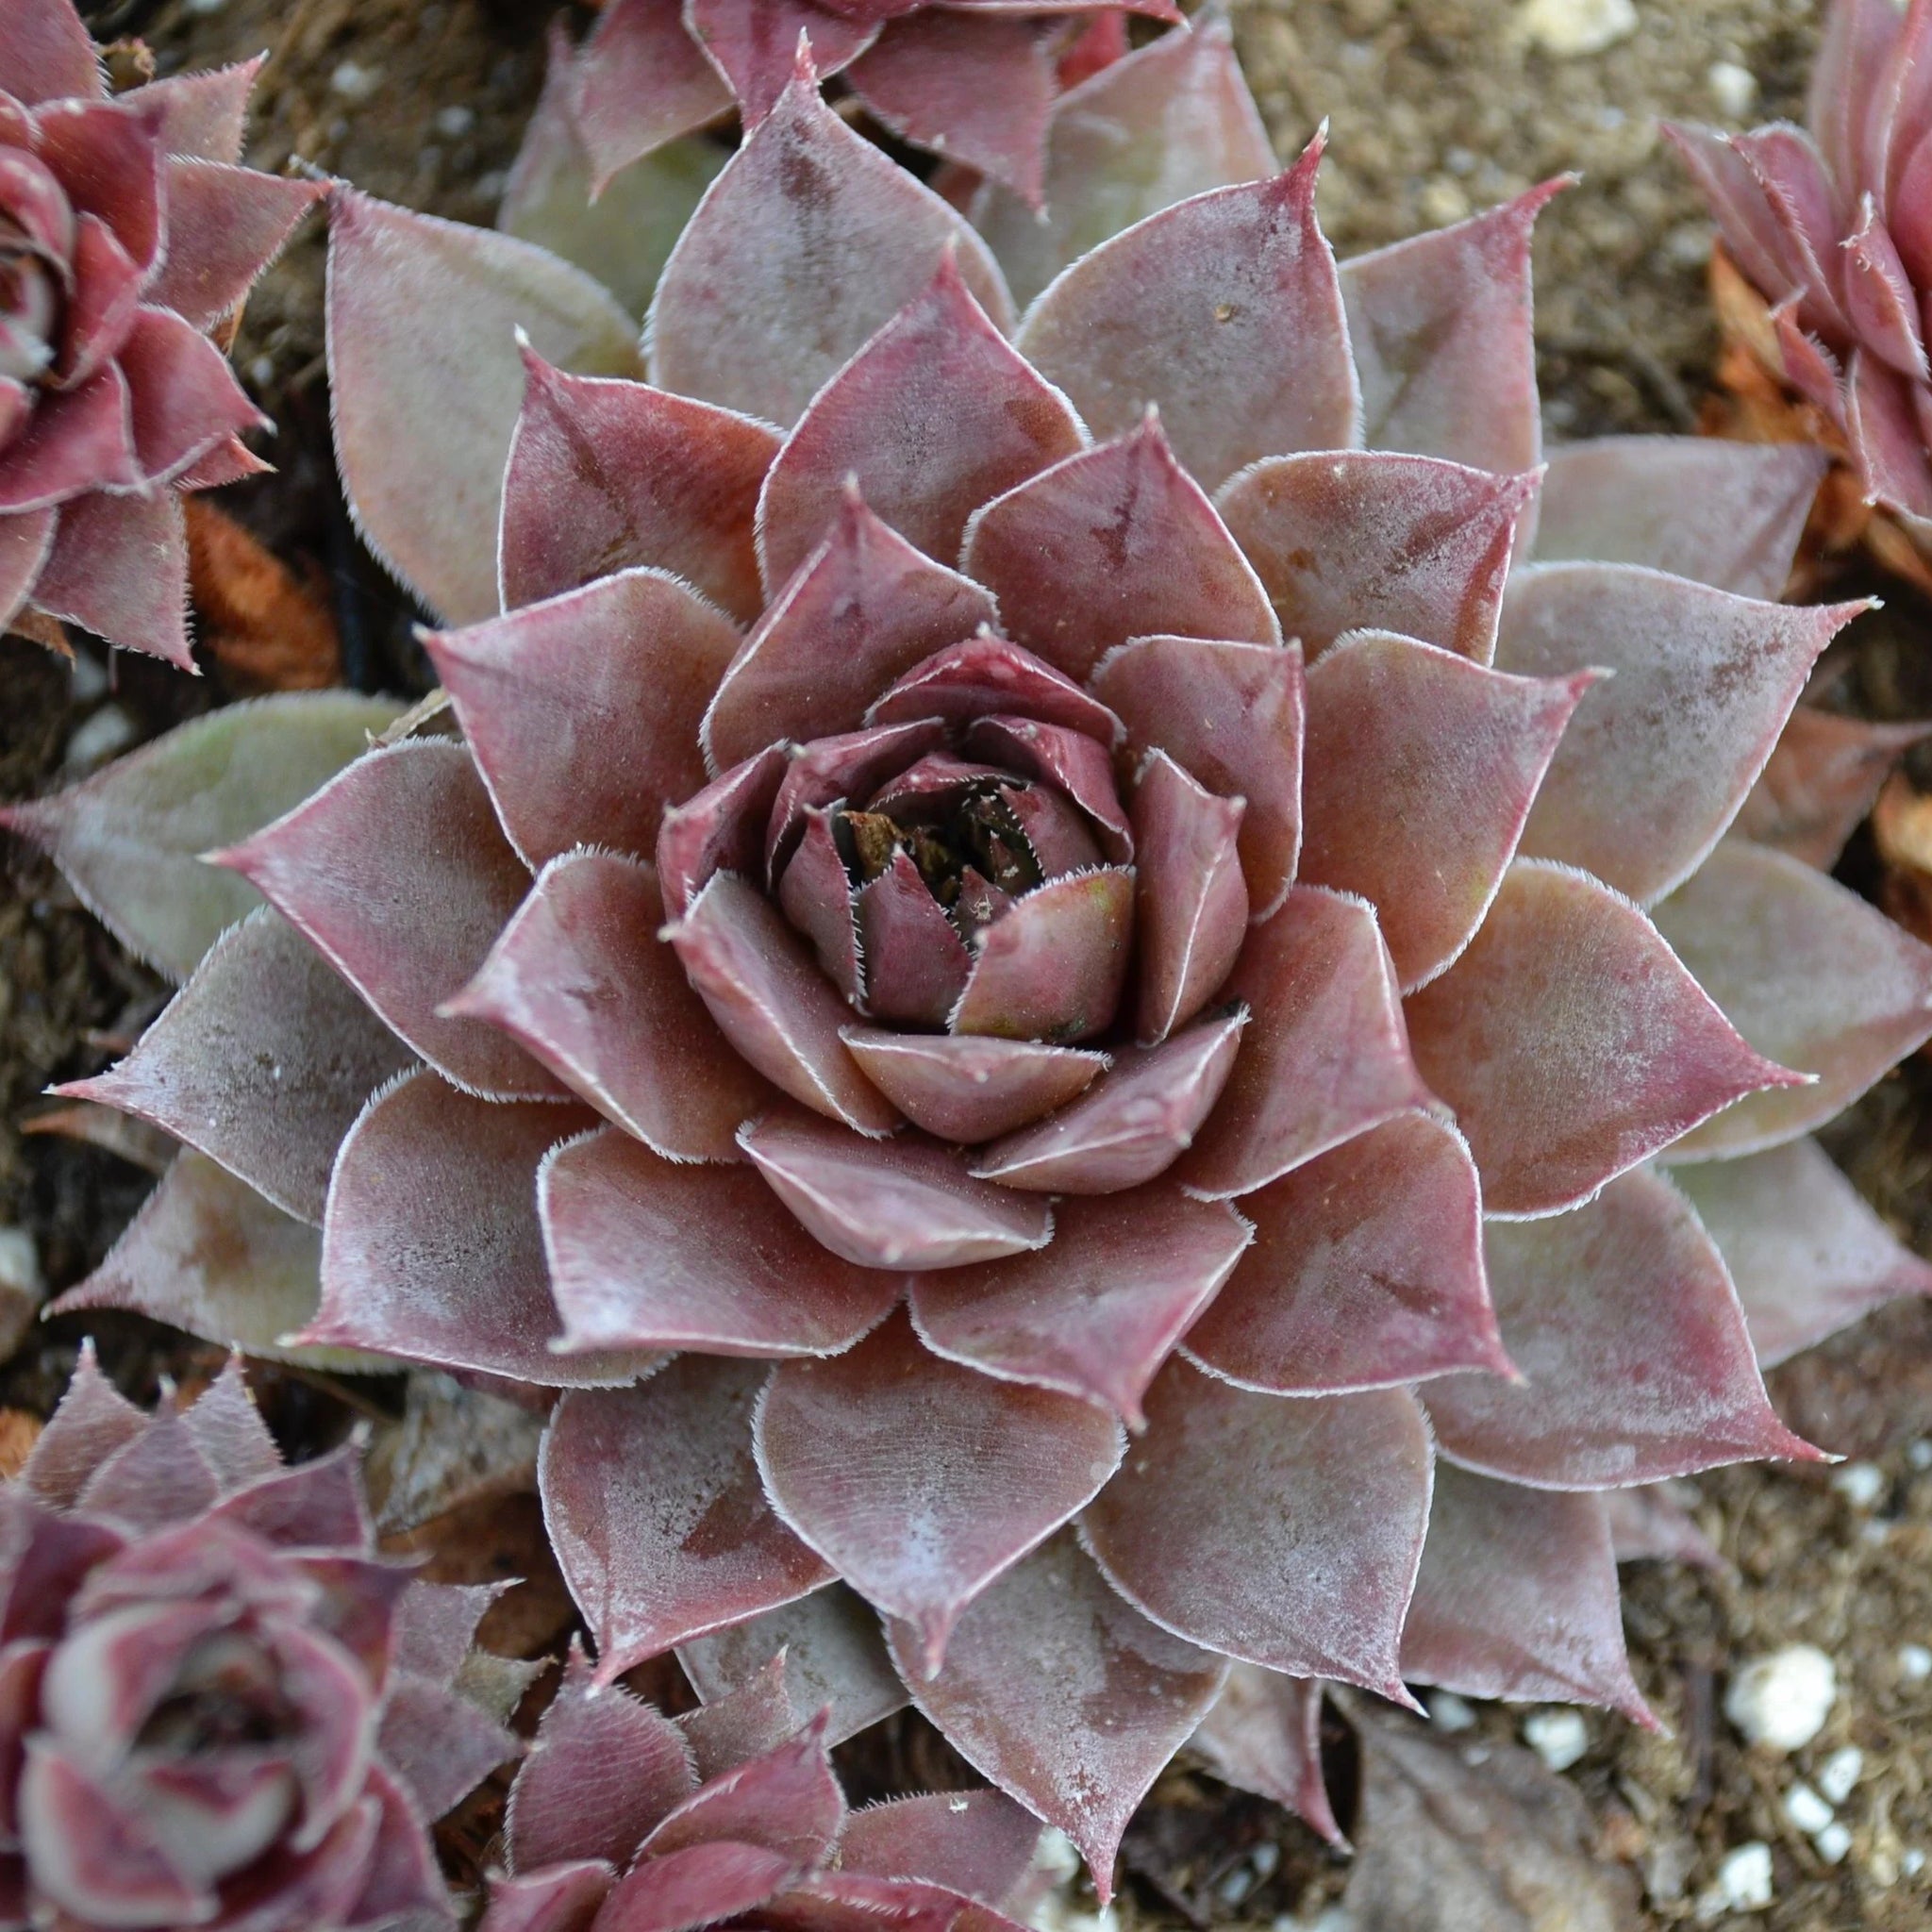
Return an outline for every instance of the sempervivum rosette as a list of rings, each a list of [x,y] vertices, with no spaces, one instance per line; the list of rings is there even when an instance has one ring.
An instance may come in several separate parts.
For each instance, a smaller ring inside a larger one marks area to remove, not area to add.
[[[1806,1136],[1931,1031],[1932,956],[1800,860],[1725,834],[1841,610],[1773,605],[1817,473],[1809,454],[1643,440],[1579,447],[1539,468],[1527,238],[1541,194],[1338,268],[1311,213],[1318,148],[1274,175],[1218,34],[1160,41],[1091,82],[1234,105],[1158,119],[1172,148],[1068,147],[1065,205],[1141,217],[1065,267],[1015,326],[1002,267],[957,214],[847,130],[803,70],[717,182],[663,274],[647,333],[650,383],[565,375],[553,359],[608,352],[602,291],[534,250],[343,195],[336,206],[330,323],[340,459],[369,537],[452,625],[427,639],[462,731],[378,748],[225,856],[273,904],[224,940],[128,1061],[80,1091],[156,1120],[270,1200],[322,1220],[320,1310],[306,1338],[560,1389],[541,1463],[549,1528],[608,1678],[672,1647],[708,1697],[774,1655],[831,1701],[838,1736],[912,1698],[974,1764],[1081,1844],[1103,1888],[1127,1814],[1191,1734],[1228,1774],[1323,1815],[1319,1777],[1291,1752],[1319,1678],[1642,1706],[1624,1662],[1605,1491],[1747,1457],[1807,1454],[1768,1408],[1757,1366],[1926,1281]],[[117,818],[112,772],[30,823],[80,865]],[[153,1209],[92,1295],[143,1305],[172,1209]]]
[[[188,666],[186,547],[180,494],[249,475],[262,468],[238,435],[265,423],[208,333],[227,319],[323,189],[239,167],[247,96],[260,62],[161,79],[108,99],[95,48],[71,0],[8,0],[0,8],[0,629],[16,624],[58,639],[52,618],[75,620],[110,641]]]
[[[233,1365],[191,1407],[146,1415],[119,1397],[87,1356],[18,1478],[0,1487],[5,1753],[0,1786],[0,1923],[10,1928],[230,1928],[239,1932],[353,1932],[353,1928],[456,1924],[426,1826],[520,1746],[472,1693],[488,1681],[512,1704],[528,1668],[480,1657],[455,1690],[490,1591],[427,1586],[375,1554],[352,1450],[287,1469]]]

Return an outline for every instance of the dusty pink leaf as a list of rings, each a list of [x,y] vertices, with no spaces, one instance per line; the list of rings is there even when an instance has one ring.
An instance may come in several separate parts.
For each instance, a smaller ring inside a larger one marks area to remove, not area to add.
[[[75,1372],[53,1414],[34,1442],[20,1472],[21,1487],[37,1500],[58,1509],[70,1510],[93,1470],[142,1431],[147,1422],[144,1413],[120,1394],[100,1369],[92,1340],[83,1341]],[[8,1605],[9,1616],[22,1607]],[[19,1633],[8,1627],[8,1639]]]
[[[818,77],[826,78],[839,72],[874,41],[877,25],[860,9],[848,18],[811,0],[684,0],[686,27],[733,86],[745,125],[755,125],[768,114],[794,75],[801,33],[807,37]]]
[[[1400,1390],[1296,1400],[1237,1390],[1176,1359],[1148,1391],[1148,1428],[1083,1520],[1085,1540],[1111,1581],[1156,1622],[1209,1649],[1293,1675],[1338,1677],[1402,1699],[1396,1645],[1421,1553],[1431,1488],[1431,1447],[1422,1412]]]
[[[763,1180],[747,1166],[678,1165],[608,1128],[559,1149],[544,1165],[539,1186],[551,1291],[563,1320],[566,1350],[622,1348],[765,1357],[830,1354],[851,1345],[894,1306],[901,1286],[892,1275],[838,1259],[773,1202]]]
[[[729,1161],[739,1158],[734,1137],[740,1124],[770,1106],[777,1095],[724,1040],[660,933],[666,909],[650,864],[603,852],[575,852],[550,862],[473,979],[447,1009],[500,1026],[599,1111],[667,1159]]]
[[[1109,867],[1054,878],[1018,898],[997,921],[975,935],[973,970],[948,1024],[956,1032],[1068,1044],[1104,1032],[1115,1017],[1129,959],[1135,876],[1131,868]]]
[[[1508,203],[1459,223],[1356,258],[1342,266],[1341,279],[1362,394],[1365,441],[1371,448],[1416,452],[1507,475],[1530,471],[1540,457],[1540,419],[1531,324],[1530,234],[1538,210],[1567,183],[1567,177],[1542,184]]]
[[[1862,350],[1851,356],[1845,377],[1845,431],[1854,467],[1867,498],[1895,510],[1902,518],[1922,520],[1932,514],[1932,455],[1928,455],[1914,408],[1912,386]]]
[[[819,392],[787,439],[765,481],[759,507],[758,551],[764,580],[773,589],[786,582],[838,524],[851,478],[880,519],[928,556],[948,566],[957,563],[969,517],[981,505],[1085,446],[1085,435],[1068,402],[1010,346],[969,291],[954,254],[946,254],[931,285],[893,316]]]
[[[1657,1484],[1595,1492],[1609,1527],[1613,1555],[1618,1564],[1642,1560],[1677,1561],[1714,1571],[1724,1569],[1724,1560],[1703,1534],[1682,1501],[1674,1493],[1682,1486],[1669,1481]]]
[[[986,1141],[1034,1121],[1082,1093],[1109,1062],[1101,1053],[981,1036],[909,1035],[883,1029],[847,1027],[841,1036],[866,1075],[909,1121],[942,1140],[968,1144]]]
[[[1086,1504],[1120,1465],[1121,1431],[1112,1418],[1087,1402],[1048,1391],[1015,1386],[940,1359],[922,1348],[908,1321],[894,1317],[842,1357],[779,1365],[760,1404],[757,1432],[758,1465],[777,1512],[880,1611],[916,1626],[922,1673],[938,1668],[959,1613],[987,1586]]]
[[[1036,1256],[914,1278],[908,1302],[921,1338],[939,1355],[1005,1379],[1062,1391],[1103,1405],[1139,1428],[1143,1391],[1178,1341],[1225,1280],[1251,1237],[1245,1224],[1226,1204],[1196,1202],[1169,1187],[1138,1192],[1124,1216],[1118,1204],[1075,1199],[1059,1205],[1053,1245]]]
[[[807,808],[803,832],[778,880],[778,903],[790,924],[809,941],[823,972],[855,1008],[863,1008],[864,989],[859,933],[852,885],[834,833],[834,808]]]
[[[1201,194],[1139,223],[1073,265],[1029,310],[1017,342],[1032,362],[1065,390],[1095,435],[1130,432],[1149,404],[1157,405],[1180,461],[1209,491],[1257,460],[1296,450],[1342,450],[1358,441],[1358,398],[1334,257],[1314,218],[1315,175],[1326,137],[1319,133],[1294,167],[1268,181]]]
[[[221,853],[217,860],[252,883],[408,1043],[464,1090],[505,1099],[557,1096],[560,1090],[551,1075],[504,1035],[475,1020],[442,1017],[441,1004],[473,975],[528,888],[529,874],[502,835],[486,789],[467,749],[449,741],[423,739],[371,751],[272,825]]]
[[[1406,1113],[1349,1141],[1242,1199],[1241,1212],[1256,1226],[1254,1241],[1222,1292],[1186,1339],[1187,1356],[1214,1374],[1263,1392],[1307,1395],[1403,1385],[1459,1368],[1508,1373],[1483,1274],[1480,1187],[1466,1146],[1455,1129],[1426,1113]]]
[[[588,1932],[615,1880],[612,1868],[600,1860],[547,1866],[522,1878],[494,1874],[490,1877],[488,1904],[478,1924],[478,1932]]]
[[[760,1846],[721,1841],[693,1844],[659,1857],[641,1861],[613,1890],[596,1923],[607,1932],[684,1932],[733,1919],[766,1902],[801,1873],[795,1859]]]
[[[774,872],[791,848],[809,808],[829,807],[841,799],[863,799],[900,775],[944,741],[944,730],[937,719],[905,724],[880,726],[817,739],[803,746],[786,746],[788,765],[771,811],[764,847],[768,873]]]
[[[525,391],[504,477],[500,562],[502,599],[506,609],[547,598],[619,570],[643,565],[675,573],[741,623],[755,620],[762,605],[754,535],[758,491],[780,441],[775,431],[750,418],[634,382],[568,375],[525,346]]]
[[[159,110],[159,139],[169,156],[231,165],[241,161],[249,95],[265,59],[265,55],[219,68],[174,75],[132,89],[118,97],[124,106]]]
[[[795,1737],[708,1781],[655,1826],[640,1851],[642,1857],[662,1857],[695,1843],[723,1842],[759,1844],[791,1857],[802,1867],[823,1863],[831,1850],[844,1818],[844,1801],[826,1757],[825,1715],[821,1713]]]
[[[784,749],[772,746],[727,771],[694,796],[664,812],[655,862],[668,915],[681,919],[703,888],[720,869],[750,874],[764,865],[768,822],[789,767]]]
[[[1854,830],[1868,815],[1885,781],[1903,753],[1932,735],[1932,725],[1874,723],[1801,703],[1793,708],[1769,759],[1733,824],[1738,834],[1783,851],[1824,871],[1835,866]]]
[[[1320,1680],[1291,1677],[1246,1663],[1233,1662],[1221,1693],[1189,1741],[1223,1781],[1270,1799],[1294,1812],[1340,1851],[1347,1844],[1336,1821],[1323,1774],[1320,1751],[1323,1690]]]
[[[162,186],[159,115],[116,102],[71,98],[47,105],[33,119],[32,148],[35,158],[56,177],[75,213],[98,216],[112,231],[117,242],[143,273],[156,264],[165,235],[166,214]]]
[[[78,624],[118,646],[143,651],[186,671],[193,669],[187,623],[188,562],[183,513],[177,494],[160,490],[146,496],[95,492],[62,505],[49,552],[33,585],[33,603],[46,615]]]
[[[125,1526],[145,1533],[192,1522],[220,1500],[221,1485],[175,1409],[158,1412],[144,1431],[115,1451],[90,1473],[74,1506],[78,1513],[108,1517]]]
[[[1752,1050],[1641,911],[1585,874],[1540,861],[1513,862],[1480,932],[1450,970],[1406,1002],[1416,1062],[1432,1090],[1453,1107],[1483,1176],[1485,1206],[1492,1213],[1541,1214],[1571,1208],[1743,1094],[1799,1079]]]
[[[378,557],[446,622],[463,625],[489,617],[499,608],[495,548],[505,465],[524,391],[517,330],[549,361],[592,375],[631,375],[637,366],[634,325],[599,284],[557,257],[510,237],[397,208],[343,188],[331,200],[327,335],[336,450],[345,487],[361,532]]]
[[[1225,1667],[1222,1660],[1149,1622],[1111,1589],[1071,1531],[1064,1531],[1013,1567],[963,1612],[937,1674],[923,1660],[917,1633],[902,1623],[889,1628],[894,1655],[920,1707],[961,1754],[994,1783],[1073,1840],[1086,1861],[1103,1904],[1111,1896],[1114,1857],[1132,1810],[1218,1694]]]
[[[1393,970],[1372,908],[1360,900],[1316,887],[1297,887],[1280,910],[1254,932],[1224,990],[1224,997],[1245,1003],[1250,1018],[1229,1083],[1192,1146],[1174,1170],[1176,1179],[1204,1193],[1225,1198],[1255,1190],[1342,1141],[1429,1099],[1411,1058]]]
[[[1374,904],[1402,986],[1410,991],[1442,971],[1474,937],[1499,888],[1549,762],[1591,682],[1590,673],[1547,679],[1516,678],[1388,632],[1367,632],[1323,658],[1307,674],[1301,876],[1308,882],[1357,893]],[[1417,827],[1415,837],[1391,836],[1393,827]]]
[[[1506,1345],[1524,1380],[1516,1385],[1488,1374],[1441,1376],[1425,1387],[1424,1396],[1442,1453],[1468,1469],[1541,1488],[1591,1489],[1643,1483],[1727,1462],[1774,1457],[1813,1459],[1818,1455],[1782,1426],[1766,1398],[1738,1299],[1721,1255],[1683,1199],[1657,1175],[1642,1173],[1619,1177],[1585,1207],[1533,1222],[1488,1224],[1486,1244],[1491,1289]]]
[[[891,1877],[918,1877],[992,1905],[1008,1898],[1026,1875],[1041,1835],[1039,1822],[999,1790],[978,1790],[900,1798],[864,1807],[849,1816],[840,1840],[840,1870]]]
[[[169,242],[161,271],[143,291],[147,301],[176,311],[196,329],[210,329],[232,312],[307,212],[329,192],[324,183],[287,179],[207,159],[175,159],[167,163]]]
[[[1183,770],[1212,792],[1247,801],[1237,840],[1254,920],[1260,922],[1278,910],[1295,876],[1300,841],[1305,676],[1299,648],[1173,637],[1137,637],[1101,660],[1092,673],[1092,690],[1122,716],[1134,753],[1164,749]]]
[[[1108,859],[1116,864],[1131,863],[1135,847],[1128,818],[1121,804],[1108,750],[1102,742],[1080,729],[1024,717],[992,715],[976,720],[965,730],[964,746],[970,755],[990,759],[996,767],[1041,782],[1077,805],[1091,824]]]
[[[993,258],[952,208],[842,123],[822,101],[808,57],[699,205],[660,277],[646,328],[651,379],[658,385],[789,427],[797,421],[824,381],[927,284],[948,245],[957,249],[963,281],[998,327],[1011,326],[1011,304]]]
[[[1927,375],[1926,357],[1917,313],[1918,298],[1893,242],[1880,221],[1874,202],[1864,201],[1857,226],[1840,242],[1843,306],[1847,322],[1859,343],[1909,381],[1924,384]]]
[[[522,1754],[521,1742],[496,1720],[462,1695],[408,1673],[398,1673],[390,1681],[376,1740],[385,1764],[402,1784],[424,1819],[437,1819],[449,1811],[499,1766]]]
[[[1731,1270],[1758,1364],[1770,1368],[1825,1339],[1881,1304],[1902,1296],[1932,1294],[1932,1267],[1902,1243],[1813,1140],[1802,1139],[1743,1158],[1686,1164],[1673,1169],[1669,1177],[1688,1198]]]
[[[732,89],[686,28],[676,0],[614,0],[600,13],[578,56],[572,103],[575,125],[591,164],[593,193],[601,192],[616,173],[665,142],[724,115],[732,107]]]
[[[782,588],[723,676],[703,725],[704,742],[714,765],[730,765],[782,739],[808,741],[859,725],[869,703],[882,689],[942,647],[967,637],[995,615],[992,601],[979,586],[926,558],[878,518],[856,492],[846,492],[824,540]]]
[[[268,420],[243,391],[225,356],[193,326],[170,310],[142,307],[117,358],[131,391],[131,419],[137,458],[143,483],[171,482],[243,429],[266,427]]]
[[[25,601],[51,550],[56,529],[57,510],[52,506],[39,510],[0,516],[0,626],[9,625]]]
[[[1311,661],[1345,632],[1367,627],[1397,632],[1487,664],[1494,653],[1498,612],[1517,531],[1535,491],[1535,475],[1499,475],[1430,458],[1378,451],[1343,451],[1270,458],[1233,478],[1218,498],[1222,515],[1264,585],[1284,636],[1299,639]]]
[[[869,725],[937,718],[959,727],[991,715],[1029,718],[1084,732],[1109,748],[1121,741],[1123,724],[1108,708],[1041,659],[984,629],[976,635],[938,653],[914,668],[870,706],[863,721]]]
[[[100,98],[104,92],[101,68],[94,45],[76,8],[67,0],[19,0],[9,9],[8,43],[0,55],[0,86],[24,105],[32,106],[54,97],[72,95],[90,101]]]
[[[720,1686],[712,1692],[716,1700],[682,1713],[675,1722],[689,1748],[701,1784],[771,1750],[797,1732],[798,1721],[787,1676],[786,1660],[775,1649],[762,1663],[753,1667],[734,1685]],[[679,1648],[679,1665],[691,1675],[687,1654],[729,1639],[728,1631]],[[783,1608],[751,1620],[753,1624],[786,1614]]]
[[[1733,839],[1719,846],[1706,865],[1656,910],[1658,929],[1746,1041],[1782,1064],[1817,1076],[1815,1082],[1752,1096],[1686,1138],[1679,1152],[1691,1159],[1751,1153],[1792,1139],[1828,1120],[1932,1035],[1932,952],[1846,889],[1794,857]]]
[[[675,1359],[633,1391],[574,1392],[558,1404],[545,1437],[540,1469],[545,1521],[563,1574],[598,1643],[598,1681],[609,1684],[638,1662],[809,1592],[831,1580],[832,1572],[776,1518],[765,1498],[752,1454],[752,1411],[767,1372],[761,1364],[690,1355]]]
[[[886,869],[859,890],[853,900],[863,960],[866,1009],[883,1021],[915,1026],[942,1026],[973,971],[971,958],[951,919],[931,893],[909,853],[897,848]]]
[[[1202,490],[1178,464],[1156,418],[1143,425],[1056,465],[979,508],[967,527],[961,567],[999,598],[1011,639],[1072,677],[1084,679],[1107,652],[1132,637],[1157,633],[1276,643],[1281,636],[1262,587]]]
[[[1525,854],[1579,865],[1647,905],[1682,881],[1709,853],[1762,769],[1820,652],[1860,606],[1789,607],[1760,603],[1637,566],[1542,564],[1517,575],[1505,604],[1497,655],[1498,668],[1526,675],[1561,676],[1594,668],[1613,673],[1584,698],[1552,761],[1523,837]]]

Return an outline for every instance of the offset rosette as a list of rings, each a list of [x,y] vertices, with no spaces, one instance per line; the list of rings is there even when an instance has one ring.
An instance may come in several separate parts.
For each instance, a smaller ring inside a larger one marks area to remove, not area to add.
[[[564,373],[594,335],[583,279],[532,250],[343,195],[336,202],[331,321],[340,461],[372,540],[446,620],[427,640],[460,730],[374,749],[224,857],[273,904],[224,938],[131,1058],[81,1091],[155,1120],[198,1150],[162,1191],[210,1213],[209,1169],[321,1224],[319,1306],[299,1338],[559,1388],[541,1459],[547,1524],[608,1678],[674,1647],[708,1699],[785,1651],[804,1700],[843,1736],[911,1697],[987,1775],[1078,1841],[1103,1884],[1132,1807],[1195,1729],[1227,1774],[1319,1812],[1319,1790],[1268,1739],[1307,1735],[1310,1679],[1641,1706],[1623,1657],[1606,1492],[1743,1457],[1807,1455],[1770,1411],[1757,1364],[1926,1280],[1804,1137],[1932,1030],[1932,956],[1802,861],[1727,833],[1841,610],[1762,602],[1815,480],[1778,453],[1622,441],[1541,458],[1529,324],[1528,231],[1545,192],[1339,268],[1312,214],[1319,142],[1284,174],[1230,163],[1224,36],[1161,40],[1096,76],[1084,102],[1166,101],[1133,165],[1071,146],[1068,204],[1116,211],[1015,322],[1003,262],[958,214],[854,136],[801,71],[721,175],[667,264],[648,325],[648,384]],[[1812,1281],[1731,1231],[1785,1220],[1794,1161],[1838,1235]],[[152,1304],[158,1207],[81,1297]],[[30,828],[83,866],[101,790],[38,807]],[[394,346],[458,285],[464,354]]]

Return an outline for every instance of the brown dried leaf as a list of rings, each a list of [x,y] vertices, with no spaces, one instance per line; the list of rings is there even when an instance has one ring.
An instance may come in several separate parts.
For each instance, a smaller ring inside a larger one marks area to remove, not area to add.
[[[192,597],[200,618],[203,646],[236,689],[249,692],[326,689],[341,681],[341,653],[334,620],[325,601],[232,518],[203,498],[185,498]]]

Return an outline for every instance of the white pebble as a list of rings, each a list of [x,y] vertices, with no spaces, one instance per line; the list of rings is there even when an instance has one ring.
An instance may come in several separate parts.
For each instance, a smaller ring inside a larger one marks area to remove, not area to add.
[[[192,15],[212,15],[225,9],[228,0],[186,0],[186,11]]]
[[[1921,1682],[1932,1675],[1932,1649],[1915,1642],[1908,1642],[1899,1647],[1896,1660],[1901,1676],[1909,1682]]]
[[[1557,1707],[1534,1712],[1524,1719],[1522,1728],[1524,1739],[1551,1770],[1560,1772],[1576,1763],[1587,1752],[1591,1739],[1582,1714],[1572,1708]]]
[[[1908,1445],[1906,1452],[1907,1462],[1913,1470],[1922,1472],[1932,1468],[1932,1439],[1920,1439]]]
[[[16,1226],[0,1226],[0,1291],[10,1291],[38,1301],[43,1292],[44,1285],[34,1238],[28,1230]]]
[[[118,704],[108,703],[96,709],[69,737],[62,762],[69,773],[87,773],[129,746],[138,732],[132,718]]]
[[[108,675],[103,663],[83,650],[77,650],[71,660],[71,692],[76,704],[91,704],[105,696],[109,687]]]
[[[468,134],[474,129],[475,118],[472,109],[459,104],[446,107],[439,110],[435,118],[435,125],[439,133],[449,139],[458,139]]]
[[[1860,1780],[1864,1767],[1863,1752],[1855,1745],[1847,1745],[1832,1753],[1818,1770],[1816,1781],[1820,1790],[1832,1805],[1841,1805]]]
[[[331,73],[329,85],[332,92],[348,100],[358,102],[367,100],[377,91],[382,77],[379,70],[365,67],[352,60],[343,60]]]
[[[1836,1668],[1831,1658],[1813,1645],[1796,1644],[1748,1663],[1733,1674],[1724,1701],[1725,1714],[1749,1743],[1765,1745],[1786,1754],[1810,1741],[1822,1729],[1836,1696]]]
[[[1909,1877],[1918,1876],[1924,1869],[1927,1861],[1925,1853],[1920,1847],[1907,1848],[1900,1857],[1900,1869],[1903,1874]]]
[[[1845,1464],[1832,1476],[1832,1487],[1841,1494],[1857,1508],[1869,1509],[1875,1505],[1886,1490],[1887,1482],[1883,1472],[1874,1462],[1857,1461]]]
[[[1431,1723],[1438,1728],[1452,1735],[1474,1728],[1476,1721],[1474,1712],[1466,1700],[1452,1691],[1437,1690],[1431,1692],[1428,1701],[1428,1710]]]
[[[1633,0],[1524,0],[1517,18],[1523,34],[1546,52],[1561,58],[1598,53],[1635,33],[1640,23]]]
[[[1797,1828],[1808,1835],[1817,1835],[1832,1824],[1835,1815],[1831,1805],[1809,1785],[1801,1782],[1792,1786],[1784,1797],[1783,1807],[1787,1816]]]
[[[1828,1865],[1840,1864],[1851,1850],[1852,1833],[1842,1823],[1834,1821],[1815,1835],[1813,1840],[1814,1847],[1822,1859]]]
[[[1732,1850],[1720,1863],[1717,1874],[1717,1887],[1730,1910],[1757,1910],[1770,1906],[1774,1894],[1774,1869],[1770,1845],[1760,1840],[1751,1840]]]
[[[1707,69],[1706,78],[1711,95],[1720,112],[1729,119],[1741,120],[1748,116],[1756,103],[1758,91],[1757,79],[1747,69],[1733,61],[1720,59]]]

